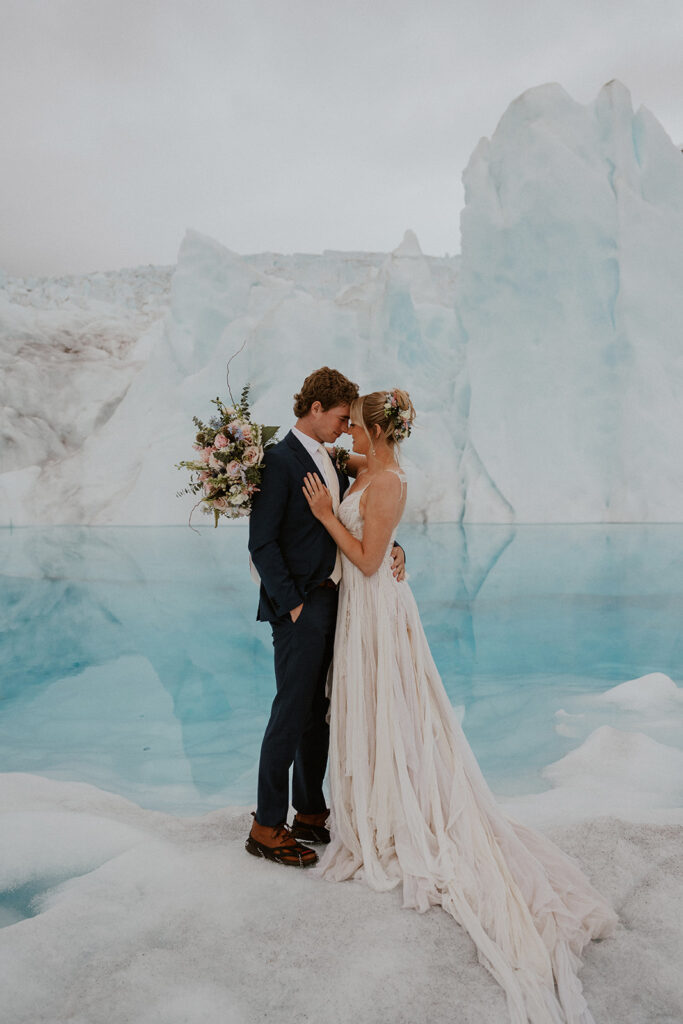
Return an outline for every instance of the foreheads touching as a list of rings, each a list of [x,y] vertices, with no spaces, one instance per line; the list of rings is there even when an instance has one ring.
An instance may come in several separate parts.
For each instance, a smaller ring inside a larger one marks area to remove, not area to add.
[[[297,417],[297,427],[322,443],[334,443],[340,435],[346,432],[348,425],[349,405],[358,395],[358,385],[350,381],[338,371],[325,366],[314,372],[306,378],[299,393],[295,394],[294,413]]]
[[[322,410],[326,411],[337,405],[349,405],[359,394],[358,385],[348,379],[337,370],[324,366],[312,373],[305,379],[300,392],[294,395],[294,414],[299,420],[309,413],[314,402],[320,403]]]

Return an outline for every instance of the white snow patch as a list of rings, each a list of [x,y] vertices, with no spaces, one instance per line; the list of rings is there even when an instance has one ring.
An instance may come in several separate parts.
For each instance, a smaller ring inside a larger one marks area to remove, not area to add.
[[[679,710],[683,702],[683,688],[677,686],[673,680],[662,672],[649,674],[620,684],[592,698],[598,704],[615,705],[626,711],[642,712],[650,709],[665,710],[668,706],[672,711]]]
[[[473,946],[449,916],[436,909],[422,915],[401,909],[398,893],[376,894],[360,883],[335,884],[248,857],[242,846],[251,820],[246,812],[228,809],[190,820],[142,810],[129,802],[86,785],[51,781],[26,775],[0,775],[0,830],[11,853],[16,835],[14,863],[25,862],[23,877],[52,876],[69,868],[74,875],[39,895],[35,915],[0,930],[0,974],[4,1017],[13,1024],[45,1024],[69,1020],[82,1024],[203,1024],[207,1021],[252,1024],[268,1019],[307,1020],[313,1004],[320,1024],[375,1024],[379,1021],[452,1020],[455,1007],[459,1024],[509,1024],[502,992],[476,960]],[[683,850],[683,828],[631,825],[612,819],[602,819],[552,833],[563,848],[578,859],[593,881],[617,909],[621,922],[614,939],[592,944],[585,952],[582,976],[585,994],[596,1019],[631,1024],[678,1019],[682,1005],[680,909],[683,890],[678,864]],[[41,845],[41,827],[59,840]]]
[[[553,786],[552,790],[528,796],[515,797],[504,801],[506,810],[510,815],[543,827],[550,827],[569,822],[578,822],[603,815],[613,815],[630,822],[683,823],[683,751],[659,742],[640,732],[625,732],[606,725],[593,730],[580,746],[543,770],[542,774]]]

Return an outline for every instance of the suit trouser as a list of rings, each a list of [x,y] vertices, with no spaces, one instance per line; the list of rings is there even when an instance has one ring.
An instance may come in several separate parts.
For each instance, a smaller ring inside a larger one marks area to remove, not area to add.
[[[326,720],[329,704],[325,692],[327,675],[333,651],[338,595],[334,588],[315,588],[307,596],[297,621],[293,623],[289,616],[272,623],[276,688],[276,694],[262,744],[259,764],[257,820],[259,824],[272,827],[286,821],[289,805],[289,769],[293,764],[292,787],[292,804],[297,811],[307,814],[319,813],[327,808],[322,786],[327,763],[329,743],[329,726]]]

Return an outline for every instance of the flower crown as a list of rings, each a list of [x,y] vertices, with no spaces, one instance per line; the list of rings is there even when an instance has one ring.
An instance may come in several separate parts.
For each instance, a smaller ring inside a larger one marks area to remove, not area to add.
[[[395,439],[400,442],[404,440],[410,436],[412,428],[411,421],[411,413],[409,409],[400,410],[396,389],[385,394],[384,413],[387,420],[393,423],[393,434]]]

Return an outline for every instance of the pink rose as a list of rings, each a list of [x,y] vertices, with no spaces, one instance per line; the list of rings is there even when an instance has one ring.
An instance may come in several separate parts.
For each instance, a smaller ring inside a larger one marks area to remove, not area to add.
[[[206,447],[201,450],[199,454],[198,461],[208,464],[213,450],[211,447]]]
[[[240,472],[240,465],[238,461],[233,460],[227,464],[226,469],[226,474],[229,476],[239,476]]]
[[[221,472],[223,469],[223,463],[219,460],[217,460],[215,454],[211,453],[208,460],[208,465],[216,471]]]
[[[247,444],[251,444],[253,438],[251,426],[246,423],[242,428],[242,435],[243,439]]]
[[[248,447],[243,454],[243,461],[246,466],[251,466],[259,463],[263,451],[257,447]]]
[[[215,449],[219,450],[225,447],[229,444],[228,440],[222,433],[218,433],[214,440],[214,445]]]

